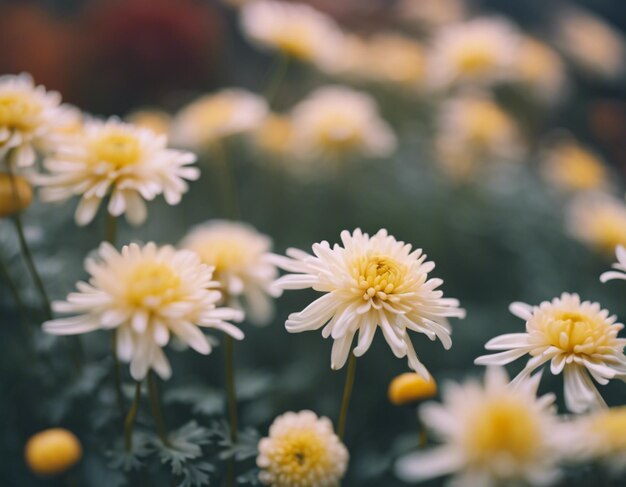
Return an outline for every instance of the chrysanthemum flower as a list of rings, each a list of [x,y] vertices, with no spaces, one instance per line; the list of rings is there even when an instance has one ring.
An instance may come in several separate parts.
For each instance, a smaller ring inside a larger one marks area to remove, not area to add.
[[[573,236],[593,249],[611,256],[618,245],[626,245],[626,203],[622,200],[605,193],[596,192],[581,194],[572,199],[567,209],[566,218],[567,231]]]
[[[255,144],[262,152],[268,155],[283,158],[291,154],[294,149],[293,140],[293,130],[292,123],[289,116],[276,114],[269,114],[263,121],[257,129],[253,132],[252,137]]]
[[[430,85],[438,89],[458,84],[487,85],[510,78],[514,72],[514,65],[519,47],[520,38],[516,28],[503,18],[493,17],[485,17],[443,27],[434,37],[427,70],[430,76]]]
[[[167,138],[151,131],[123,123],[114,118],[107,121],[87,121],[81,134],[70,139],[43,162],[48,173],[37,178],[38,183],[42,186],[41,197],[43,201],[63,201],[75,196],[81,197],[74,217],[79,225],[86,225],[94,219],[103,199],[110,195],[107,211],[114,216],[125,214],[128,221],[133,224],[141,224],[146,218],[147,212],[144,200],[151,200],[162,193],[169,205],[177,205],[188,188],[186,181],[199,178],[199,169],[187,166],[197,160],[194,154],[166,148]]]
[[[313,255],[293,248],[286,251],[289,258],[276,256],[276,265],[292,273],[277,279],[276,286],[286,290],[311,288],[324,294],[300,312],[289,315],[285,328],[290,332],[299,332],[323,328],[322,335],[326,338],[330,336],[334,339],[331,361],[332,369],[340,369],[346,363],[355,334],[359,333],[358,343],[353,352],[358,358],[368,350],[379,326],[393,353],[399,358],[408,357],[409,366],[425,378],[431,377],[426,368],[418,359],[408,332],[413,331],[425,334],[432,340],[439,338],[446,349],[451,348],[450,328],[447,317],[463,318],[465,313],[456,299],[444,298],[442,291],[438,289],[443,280],[427,277],[436,265],[427,260],[421,249],[413,250],[411,245],[397,240],[383,229],[371,237],[357,228],[352,234],[346,230],[341,233],[342,246],[335,244],[332,248],[326,240],[313,245]]]
[[[572,412],[579,413],[606,405],[591,378],[603,385],[615,378],[623,379],[626,373],[626,356],[623,352],[626,340],[617,336],[624,326],[598,304],[581,300],[577,294],[562,293],[561,297],[534,306],[517,302],[511,304],[509,311],[526,322],[526,333],[505,334],[490,340],[485,345],[486,349],[501,352],[480,357],[474,363],[481,365],[505,365],[527,354],[531,356],[527,364],[514,381],[521,380],[549,361],[553,375],[563,374],[566,407]]]
[[[525,37],[521,42],[517,62],[516,75],[534,94],[538,98],[548,102],[553,102],[562,98],[565,89],[566,79],[565,66],[558,53],[546,44],[532,37]]]
[[[171,117],[168,113],[158,109],[150,109],[148,108],[135,111],[129,114],[125,118],[126,121],[136,126],[148,129],[159,135],[168,135],[170,130],[171,121]]]
[[[600,190],[608,186],[608,173],[607,166],[598,155],[573,140],[567,139],[561,139],[550,145],[545,152],[543,170],[544,177],[557,188],[568,191]]]
[[[393,33],[381,33],[369,39],[366,59],[364,59],[366,70],[372,80],[414,89],[418,88],[425,82],[426,70],[424,49],[418,42],[411,38]]]
[[[340,29],[333,19],[306,4],[267,0],[258,0],[246,4],[241,10],[241,22],[244,33],[255,43],[263,47],[277,50],[286,55],[296,59],[315,63],[336,55],[335,49],[341,41],[342,33]]]
[[[274,307],[272,298],[279,294],[271,285],[278,275],[277,267],[270,261],[271,239],[247,224],[220,220],[215,220],[196,227],[181,241],[181,247],[196,252],[203,263],[214,268],[213,277],[219,284],[228,306],[245,309],[246,316],[251,322],[261,325],[266,324],[272,319]]]
[[[125,246],[120,253],[107,243],[102,243],[96,257],[87,259],[85,266],[90,275],[89,282],[78,282],[78,292],[70,293],[66,301],[54,303],[54,311],[76,315],[46,322],[43,326],[46,332],[58,335],[71,335],[85,333],[100,329],[113,329],[117,335],[117,354],[122,361],[130,362],[131,375],[137,380],[143,379],[149,369],[154,369],[164,380],[172,375],[170,365],[162,349],[173,335],[201,354],[209,354],[212,346],[200,328],[218,329],[239,340],[245,336],[239,329],[226,321],[242,321],[242,311],[215,306],[221,299],[221,293],[215,289],[220,285],[212,279],[212,268],[202,263],[195,253],[185,250],[176,250],[170,246],[158,247],[152,242],[142,247],[136,244]]]
[[[478,171],[490,162],[518,160],[524,152],[518,127],[512,118],[505,112],[488,96],[482,93],[467,93],[448,100],[443,104],[438,122],[438,134],[435,142],[439,161],[450,174],[456,177],[464,178]]]
[[[395,150],[396,138],[389,125],[379,116],[375,100],[367,94],[339,86],[326,86],[316,90],[294,108],[292,114],[294,137],[294,143],[304,158],[335,159],[354,156],[385,157]]]
[[[261,468],[259,478],[263,484],[275,487],[338,487],[347,469],[349,452],[334,432],[332,424],[328,418],[319,418],[311,411],[302,411],[298,413],[289,412],[275,419],[270,428],[268,437],[261,439],[258,446],[259,453],[256,464]]]
[[[25,167],[33,164],[35,160],[35,149],[50,143],[49,139],[58,124],[62,124],[65,118],[65,112],[60,108],[61,96],[55,92],[47,92],[43,86],[35,86],[31,77],[26,74],[0,76],[0,160],[5,157],[11,151],[11,163],[18,167]]]
[[[175,118],[171,128],[172,140],[175,144],[195,150],[203,150],[210,149],[211,145],[225,138],[253,130],[260,126],[267,114],[268,106],[264,99],[257,95],[246,90],[235,88],[231,88],[200,97],[182,109]]]
[[[550,485],[558,479],[559,471],[556,466],[558,448],[561,436],[552,406],[555,397],[551,394],[536,397],[541,374],[522,380],[515,389],[509,384],[506,372],[501,368],[489,368],[486,374],[484,386],[472,380],[463,385],[453,384],[444,385],[443,404],[427,403],[420,408],[420,416],[425,424],[444,445],[430,450],[409,454],[396,463],[396,472],[404,481],[415,482],[450,474],[455,474],[449,485],[468,487],[493,487],[501,485],[522,485],[543,486]]]
[[[623,474],[626,470],[626,405],[595,412],[592,414],[579,417],[569,424],[571,443],[571,453],[574,458],[582,462],[598,462],[605,466],[615,475]]]

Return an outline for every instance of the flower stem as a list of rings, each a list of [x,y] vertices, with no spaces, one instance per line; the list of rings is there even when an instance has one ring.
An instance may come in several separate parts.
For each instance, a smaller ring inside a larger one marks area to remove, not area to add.
[[[16,310],[20,320],[27,333],[29,338],[32,337],[33,331],[30,326],[25,306],[20,294],[18,286],[10,274],[9,270],[2,260],[0,260],[0,275],[5,282],[9,291],[12,295],[16,306]]]
[[[348,368],[344,388],[341,408],[337,428],[337,434],[342,441],[345,435],[348,410],[355,380],[357,357],[351,352],[348,364]]]
[[[264,96],[269,106],[271,106],[288,71],[290,60],[289,56],[280,53],[275,60],[273,65],[270,70],[265,86],[264,92]]]
[[[154,373],[151,370],[148,375],[148,388],[151,411],[154,419],[158,435],[161,441],[167,448],[171,445],[168,438],[167,429],[160,403],[157,381]]]
[[[220,190],[222,197],[223,214],[227,218],[235,220],[240,218],[241,213],[239,205],[234,167],[228,157],[226,149],[222,141],[216,141],[213,146],[215,157],[221,173],[221,186]]]
[[[141,395],[141,381],[136,382],[134,398],[130,408],[126,416],[124,424],[124,442],[125,448],[128,452],[132,451],[133,437],[133,429],[136,416],[138,411]]]
[[[225,335],[224,348],[225,374],[227,394],[227,403],[230,426],[230,434],[232,442],[236,442],[238,439],[238,424],[237,403],[235,377],[234,362],[234,339],[229,335]]]
[[[115,391],[117,407],[118,407],[120,413],[120,417],[123,418],[125,414],[125,407],[123,394],[122,390],[121,369],[120,363],[117,352],[117,330],[113,330],[112,337],[112,352],[114,360],[113,370]]]
[[[107,242],[114,246],[116,245],[117,235],[117,218],[106,211],[106,223],[105,238]]]

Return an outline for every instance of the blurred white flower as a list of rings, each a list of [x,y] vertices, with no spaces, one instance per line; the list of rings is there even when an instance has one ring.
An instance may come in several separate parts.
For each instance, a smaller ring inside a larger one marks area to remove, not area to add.
[[[97,257],[87,259],[85,265],[90,277],[89,282],[78,282],[78,292],[69,294],[66,301],[54,303],[54,311],[77,315],[45,322],[43,327],[46,332],[58,335],[71,335],[85,333],[100,329],[113,329],[117,335],[117,353],[121,361],[130,362],[131,374],[135,380],[142,380],[150,369],[154,369],[164,380],[171,376],[170,364],[162,350],[172,334],[201,354],[209,354],[212,346],[199,327],[221,330],[239,341],[244,335],[238,328],[226,321],[242,321],[243,313],[235,309],[215,307],[222,297],[216,289],[220,284],[212,280],[212,268],[202,263],[195,253],[184,250],[177,251],[171,246],[158,247],[152,242],[142,247],[136,244],[125,246],[120,253],[109,244],[104,243],[99,247]]]
[[[396,138],[391,128],[379,115],[375,100],[368,94],[340,86],[331,85],[317,89],[304,100],[294,107],[292,114],[295,146],[303,159],[328,159],[333,160],[358,156],[383,157],[390,155],[396,148]]]
[[[348,450],[334,432],[332,423],[325,417],[318,418],[314,412],[305,410],[297,413],[289,412],[276,418],[270,428],[268,437],[261,439],[258,446],[259,454],[257,458],[257,465],[261,470],[259,478],[262,483],[274,487],[338,487],[346,471],[349,458]]]
[[[359,358],[368,350],[379,326],[393,353],[399,358],[408,357],[409,366],[427,379],[430,375],[417,356],[408,333],[412,331],[425,334],[432,340],[439,339],[447,350],[452,346],[448,317],[464,318],[465,313],[456,299],[444,298],[442,291],[437,289],[444,281],[427,276],[435,267],[434,262],[428,262],[421,249],[413,250],[410,244],[398,241],[383,229],[371,237],[357,228],[352,234],[346,230],[341,233],[342,246],[335,244],[332,248],[326,240],[313,245],[313,255],[293,248],[287,250],[287,257],[274,256],[277,265],[291,273],[276,280],[276,287],[287,290],[311,288],[324,294],[300,312],[291,314],[286,323],[287,330],[293,333],[323,328],[322,333],[325,339],[331,336],[334,340],[330,367],[337,369],[343,367],[348,357],[355,334],[359,332],[358,342],[352,353]]]
[[[295,148],[293,142],[293,129],[292,122],[289,116],[272,113],[267,116],[256,130],[252,134],[252,139],[257,148],[263,153],[270,156],[268,159],[274,160],[274,158],[286,159],[289,156],[293,156]]]
[[[369,44],[366,39],[358,35],[347,33],[340,40],[334,48],[334,55],[330,55],[320,58],[317,67],[322,71],[333,76],[339,76],[345,78],[359,80],[368,78],[368,61],[372,61],[369,57]]]
[[[42,85],[36,86],[29,74],[0,76],[0,159],[4,159],[9,153],[11,158],[9,162],[17,167],[27,167],[34,164],[36,155],[35,149],[43,147],[49,148],[55,127],[64,123],[67,117],[68,112],[60,106],[61,97],[57,92],[47,91]]]
[[[623,199],[601,192],[589,192],[580,194],[571,200],[567,209],[566,218],[567,230],[572,236],[598,252],[611,256],[618,245],[626,245],[626,204]]]
[[[543,156],[542,174],[546,180],[559,189],[571,191],[601,190],[609,186],[609,176],[607,166],[599,156],[573,139],[569,138],[559,138],[547,146]]]
[[[231,136],[255,130],[262,123],[268,112],[267,102],[261,97],[246,90],[235,88],[228,88],[215,93],[203,96],[190,103],[179,112],[172,122],[171,131],[172,143],[197,151],[210,149],[212,144]]]
[[[528,36],[523,38],[520,45],[517,62],[516,77],[529,88],[536,97],[549,103],[553,103],[563,98],[566,86],[566,75],[564,63],[556,51],[546,44],[534,38]]]
[[[171,117],[167,112],[158,109],[150,108],[133,111],[124,118],[127,122],[139,127],[148,129],[159,135],[168,135],[170,131]]]
[[[508,79],[515,75],[515,65],[520,44],[520,36],[516,28],[504,18],[496,17],[481,17],[464,22],[443,27],[434,36],[429,54],[427,71],[432,89],[445,89],[453,85],[488,85]]]
[[[364,66],[370,78],[375,81],[415,89],[419,88],[424,84],[426,76],[425,55],[424,48],[420,43],[409,37],[389,32],[375,35],[368,40],[367,54],[364,59]]]
[[[584,10],[576,8],[568,7],[557,14],[556,35],[556,43],[575,64],[592,75],[610,79],[615,78],[623,74],[626,61],[626,43],[623,36],[606,22]]]
[[[278,276],[277,268],[269,259],[272,243],[270,238],[260,233],[251,226],[244,223],[216,220],[194,227],[179,245],[183,248],[196,252],[203,263],[214,268],[213,279],[220,283],[220,289],[228,306],[245,310],[247,318],[253,323],[261,325],[267,324],[273,316],[274,307],[272,297],[279,295],[271,285]]]
[[[294,3],[270,0],[258,0],[244,4],[241,10],[241,22],[244,33],[255,43],[263,47],[277,50],[286,55],[299,60],[315,63],[325,60],[336,55],[335,49],[340,44],[343,33],[332,18],[303,3]]]
[[[401,0],[397,3],[396,10],[399,20],[424,28],[429,29],[438,28],[453,23],[461,21],[467,14],[466,4],[464,0]]]
[[[441,107],[435,144],[439,162],[450,175],[462,179],[474,174],[491,162],[519,160],[524,153],[524,147],[518,127],[514,120],[505,112],[488,96],[480,92],[471,92],[446,100]]]
[[[527,354],[531,356],[527,364],[514,381],[518,382],[549,361],[550,369],[553,375],[564,374],[565,405],[571,412],[580,413],[590,409],[606,406],[591,378],[604,385],[614,378],[623,379],[626,373],[626,356],[623,352],[626,340],[616,336],[623,328],[622,323],[616,323],[616,316],[612,316],[597,303],[582,301],[577,294],[563,293],[560,297],[534,306],[518,302],[512,303],[509,311],[526,322],[526,333],[505,334],[488,341],[484,347],[488,350],[496,350],[501,352],[480,357],[474,363],[481,365],[505,365]]]
[[[517,387],[512,387],[503,368],[494,367],[487,370],[483,386],[473,379],[462,385],[453,383],[445,384],[443,394],[443,404],[427,403],[420,408],[420,416],[425,424],[444,445],[429,450],[408,454],[397,462],[395,470],[398,476],[405,481],[414,483],[449,474],[455,474],[448,485],[468,487],[492,487],[507,485],[547,486],[557,481],[560,475],[556,463],[558,459],[557,453],[562,437],[553,408],[554,394],[536,397],[541,374],[520,381]]]
[[[620,475],[626,472],[626,406],[621,406],[599,411],[592,414],[578,417],[568,424],[570,443],[570,453],[573,458],[583,463],[598,462],[607,468],[614,475]]]
[[[141,224],[146,218],[147,212],[144,200],[151,200],[162,193],[169,205],[177,205],[188,188],[186,181],[199,178],[199,169],[187,166],[197,159],[192,153],[168,149],[166,136],[160,136],[149,130],[136,127],[113,118],[106,121],[86,121],[82,131],[58,146],[57,150],[44,160],[44,166],[48,173],[37,177],[35,181],[43,187],[40,193],[43,202],[63,201],[77,195],[81,198],[75,214],[77,224],[86,225],[94,219],[103,199],[110,195],[107,211],[114,216],[125,214],[128,221],[133,224]]]
[[[626,249],[623,245],[618,245],[615,251],[618,262],[613,264],[612,268],[616,270],[604,272],[600,277],[601,282],[605,283],[606,282],[613,279],[626,280]]]

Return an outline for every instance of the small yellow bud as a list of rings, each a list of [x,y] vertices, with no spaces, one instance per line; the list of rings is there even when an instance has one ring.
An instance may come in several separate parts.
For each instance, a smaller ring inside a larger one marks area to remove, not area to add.
[[[48,476],[57,474],[67,470],[79,461],[82,455],[82,448],[80,443],[74,434],[67,430],[60,428],[54,428],[43,431],[32,436],[27,443],[25,449],[25,456],[26,462],[31,470],[35,473],[42,476]]]
[[[11,181],[11,176],[5,173],[0,173],[0,218],[10,216],[26,208],[32,203],[33,193],[32,187],[26,179],[20,176],[14,176],[14,181]],[[17,196],[14,192],[14,188],[17,192]]]
[[[390,402],[396,405],[404,405],[414,403],[435,396],[437,392],[437,384],[431,376],[428,381],[424,379],[417,373],[405,373],[398,376],[392,380],[389,386],[388,395]]]

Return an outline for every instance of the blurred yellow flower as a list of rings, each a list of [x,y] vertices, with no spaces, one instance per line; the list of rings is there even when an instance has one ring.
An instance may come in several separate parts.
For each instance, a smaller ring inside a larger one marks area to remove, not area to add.
[[[32,187],[26,179],[17,175],[13,176],[13,182],[10,175],[5,173],[0,173],[0,218],[2,218],[13,215],[25,209],[31,204],[33,195]]]
[[[595,154],[573,140],[561,139],[550,145],[546,151],[542,171],[545,178],[552,184],[560,189],[571,191],[594,190],[600,190],[608,186],[608,171],[604,162]]]
[[[410,88],[418,88],[424,83],[426,74],[424,50],[420,43],[408,37],[393,33],[383,33],[370,38],[368,42],[368,49],[365,61],[365,67],[370,77],[376,81],[395,84]]]
[[[289,116],[276,114],[269,114],[263,121],[257,129],[252,135],[255,144],[265,155],[276,157],[283,158],[291,154],[294,148],[293,143],[293,129],[291,120]]]
[[[54,428],[43,431],[32,436],[28,441],[25,448],[25,456],[26,462],[30,469],[38,475],[47,476],[58,474],[67,470],[77,463],[82,458],[82,448],[80,443],[74,434],[67,430],[62,428]]]
[[[166,135],[170,132],[171,116],[167,113],[161,110],[155,109],[144,109],[142,110],[135,111],[126,116],[126,120],[130,123],[136,126],[148,129],[159,135]]]
[[[444,444],[429,450],[409,454],[399,460],[395,471],[402,480],[414,483],[449,474],[454,474],[453,485],[474,486],[513,485],[544,486],[553,484],[559,477],[558,454],[562,439],[553,408],[554,394],[537,397],[540,374],[520,382],[517,387],[510,387],[505,369],[493,367],[487,370],[483,387],[473,379],[462,385],[451,384],[444,388],[443,404],[427,403],[420,408],[420,416],[427,428],[431,429]]]
[[[520,45],[517,64],[517,73],[521,82],[528,86],[537,97],[547,102],[553,102],[563,97],[566,83],[565,66],[558,53],[545,43],[531,37],[524,37]]]
[[[428,72],[431,88],[436,89],[445,89],[452,85],[486,85],[511,78],[514,74],[515,64],[519,47],[520,37],[517,29],[504,18],[496,17],[481,17],[464,22],[443,27],[435,34],[428,57]]]
[[[328,57],[336,54],[335,50],[341,40],[342,32],[332,18],[303,3],[294,3],[270,0],[258,0],[244,4],[241,10],[241,22],[244,33],[255,43],[263,47],[277,50],[288,56],[301,60],[315,63]]]
[[[259,441],[257,463],[261,471],[258,477],[262,483],[274,487],[338,487],[347,469],[349,452],[334,432],[332,424],[328,418],[319,418],[311,411],[302,411],[298,413],[288,412],[275,419],[269,430],[269,436]]]
[[[215,93],[200,97],[182,109],[173,120],[171,128],[172,143],[197,151],[210,149],[211,145],[225,138],[246,132],[250,132],[259,127],[267,115],[268,109],[267,104],[263,98],[246,90],[237,88],[228,88]]]
[[[569,204],[566,216],[566,222],[569,233],[576,238],[590,247],[607,255],[612,255],[617,245],[626,245],[626,204],[623,200],[604,193],[593,192],[581,194],[573,199]]]
[[[434,397],[437,393],[437,384],[432,376],[427,379],[416,373],[404,373],[394,378],[389,385],[388,395],[390,402],[396,405],[402,405],[414,403],[426,399]]]

